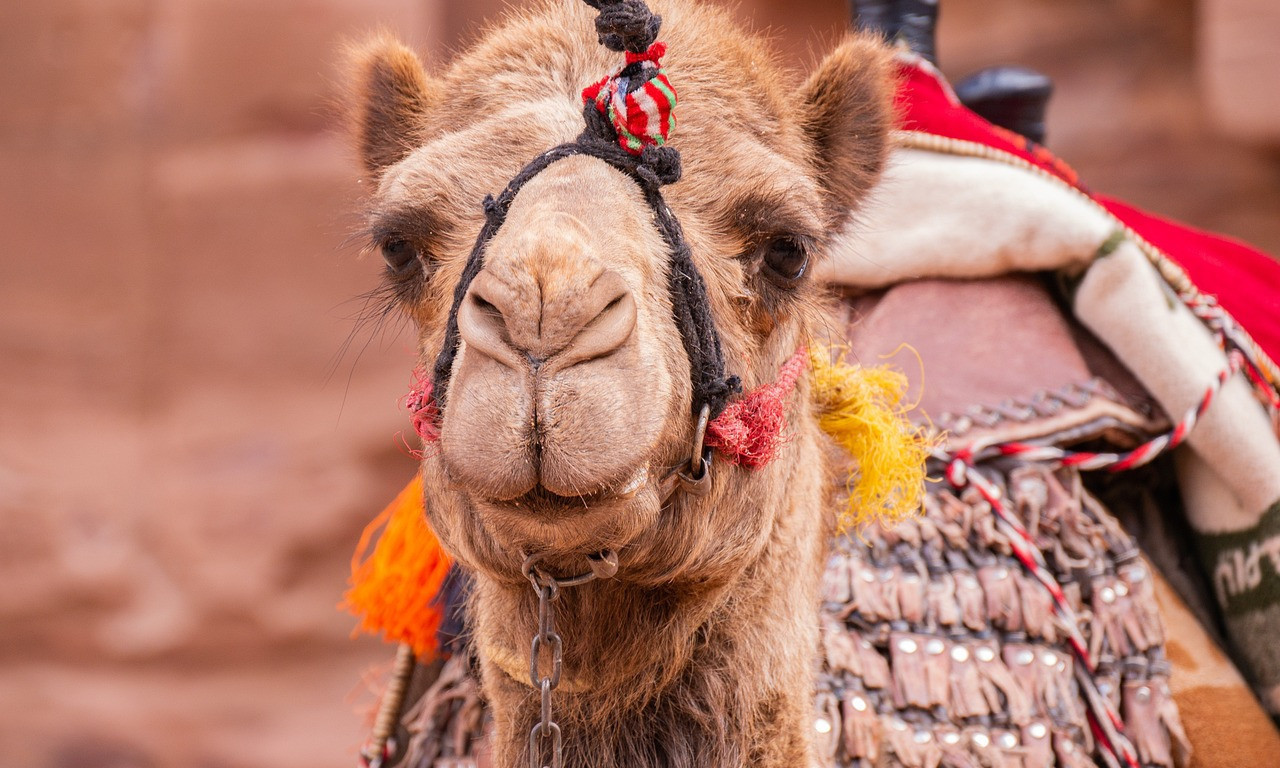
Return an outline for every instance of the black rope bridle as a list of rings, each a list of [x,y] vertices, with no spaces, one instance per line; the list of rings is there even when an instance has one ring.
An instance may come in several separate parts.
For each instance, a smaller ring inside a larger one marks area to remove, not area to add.
[[[637,182],[669,252],[668,290],[674,316],[690,366],[692,413],[697,422],[691,474],[675,473],[675,479],[703,492],[710,476],[703,463],[703,436],[707,423],[724,411],[730,396],[741,389],[738,377],[726,375],[722,345],[711,310],[706,285],[695,264],[681,227],[661,194],[661,187],[678,181],[682,171],[679,151],[667,145],[647,143],[637,155],[622,146],[614,123],[588,98],[583,109],[585,129],[574,141],[547,150],[526,164],[497,197],[487,196],[484,201],[485,220],[454,291],[442,347],[431,370],[433,399],[437,418],[443,415],[451,375],[459,348],[458,313],[472,283],[483,268],[486,248],[506,220],[511,205],[526,183],[554,163],[567,157],[582,156],[600,159]],[[539,626],[530,651],[529,683],[541,694],[540,717],[530,732],[528,750],[529,768],[562,767],[561,729],[552,716],[552,695],[559,682],[561,663],[561,638],[555,631],[555,604],[560,588],[582,583],[589,578],[558,579],[537,567],[537,555],[525,559],[524,571],[539,598]],[[584,0],[599,12],[595,21],[599,42],[613,51],[644,55],[654,45],[662,22],[642,0]],[[617,85],[629,94],[647,83],[645,65],[635,60],[618,72]],[[590,556],[591,578],[612,576],[617,567],[617,555],[610,551]],[[550,676],[539,671],[543,660],[549,663]]]
[[[449,380],[459,348],[458,313],[473,280],[483,270],[486,247],[504,223],[512,202],[527,182],[558,160],[574,156],[596,157],[632,178],[640,187],[669,251],[669,297],[690,367],[693,413],[696,418],[705,406],[712,420],[722,412],[732,394],[740,390],[739,378],[726,375],[723,352],[703,278],[694,263],[680,224],[664,200],[659,188],[677,181],[681,175],[680,153],[672,147],[649,145],[637,156],[619,146],[617,133],[610,121],[588,101],[583,110],[586,128],[574,141],[554,147],[533,159],[514,177],[497,197],[487,196],[484,201],[485,221],[455,289],[442,347],[432,367],[433,395],[438,413],[443,415]],[[650,12],[643,0],[583,0],[600,12],[595,22],[600,43],[617,52],[643,53],[655,42],[662,19]],[[640,88],[644,83],[634,78],[627,88]]]
[[[496,197],[488,195],[483,202],[485,220],[454,290],[441,348],[411,407],[418,432],[426,440],[439,439],[438,422],[444,412],[449,384],[460,345],[458,314],[474,280],[483,269],[487,246],[505,222],[516,196],[531,179],[559,160],[575,156],[593,157],[627,175],[639,186],[668,250],[668,291],[673,314],[690,367],[693,436],[690,463],[673,468],[658,485],[664,501],[679,487],[696,496],[709,492],[711,446],[704,443],[709,423],[724,412],[731,396],[741,391],[740,378],[726,374],[723,348],[712,312],[705,282],[696,265],[680,224],[662,196],[661,187],[679,181],[682,172],[680,152],[665,144],[667,126],[661,129],[661,140],[640,141],[641,149],[620,140],[620,132],[599,102],[584,94],[584,131],[572,141],[546,150],[526,164]],[[538,628],[530,647],[529,683],[540,695],[540,717],[530,731],[527,756],[530,768],[561,768],[563,761],[561,729],[553,717],[552,696],[560,681],[563,642],[555,627],[555,605],[562,589],[615,575],[619,561],[614,549],[586,555],[588,570],[571,577],[558,577],[540,568],[541,554],[525,554],[522,570],[538,597]],[[656,39],[662,22],[642,0],[583,0],[598,11],[595,23],[599,42],[612,51],[629,53],[628,64],[606,82],[628,96],[662,75],[656,63],[663,49]],[[404,684],[412,667],[412,654],[401,651],[406,661],[398,667],[399,691],[385,699],[379,718],[382,727],[364,758],[369,768],[384,768],[403,759],[404,749],[389,749],[390,724],[398,721]],[[461,571],[450,579],[447,602],[455,601],[465,588]],[[635,139],[628,124],[623,123],[623,135]],[[435,425],[424,430],[417,418]]]

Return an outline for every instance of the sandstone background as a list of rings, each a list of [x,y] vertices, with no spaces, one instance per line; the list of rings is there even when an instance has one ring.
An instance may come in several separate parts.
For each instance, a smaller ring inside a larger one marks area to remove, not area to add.
[[[380,264],[343,244],[360,194],[354,162],[334,129],[339,42],[380,26],[395,30],[439,63],[501,9],[500,0],[8,0],[0,8],[0,762],[4,768],[352,766],[373,698],[363,679],[385,667],[393,652],[373,639],[350,640],[351,619],[335,611],[359,530],[413,471],[399,434],[407,423],[395,404],[408,385],[409,340],[397,324],[377,331],[355,327],[360,294],[375,286]],[[956,78],[987,64],[1018,63],[1046,70],[1059,84],[1049,121],[1049,141],[1095,188],[1280,253],[1280,3],[1257,0],[943,0],[940,51],[943,69]],[[840,33],[847,12],[841,0],[743,0],[737,13],[771,28],[796,64],[810,62]]]

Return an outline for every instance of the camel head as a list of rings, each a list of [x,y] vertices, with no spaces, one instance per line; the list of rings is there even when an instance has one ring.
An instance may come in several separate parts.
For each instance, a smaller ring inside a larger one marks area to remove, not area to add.
[[[775,465],[759,471],[717,464],[708,495],[666,494],[662,488],[671,470],[689,463],[699,406],[668,283],[670,249],[655,225],[654,212],[634,178],[593,156],[558,159],[524,184],[484,249],[483,266],[466,289],[457,310],[457,354],[447,370],[437,443],[426,448],[423,466],[430,522],[450,550],[465,564],[496,579],[516,580],[524,553],[573,557],[607,548],[618,549],[631,579],[700,578],[734,546],[763,546],[774,512],[725,502],[732,498],[764,500],[780,493],[796,460],[817,440],[794,439]],[[679,97],[671,142],[683,159],[683,176],[661,192],[680,223],[703,281],[728,368],[748,390],[769,382],[821,321],[819,290],[811,278],[828,237],[870,188],[883,163],[890,120],[887,53],[867,39],[851,38],[831,53],[805,82],[792,83],[761,41],[738,28],[722,10],[673,1],[653,3],[668,51],[662,62]],[[441,349],[454,294],[486,217],[482,205],[539,153],[575,138],[584,128],[582,89],[620,67],[621,57],[597,44],[593,11],[581,3],[557,2],[513,16],[439,73],[428,71],[404,45],[381,37],[356,50],[350,111],[369,186],[368,235],[385,259],[387,291],[415,323],[422,366],[429,372]],[[795,431],[811,423],[799,395],[788,411]]]

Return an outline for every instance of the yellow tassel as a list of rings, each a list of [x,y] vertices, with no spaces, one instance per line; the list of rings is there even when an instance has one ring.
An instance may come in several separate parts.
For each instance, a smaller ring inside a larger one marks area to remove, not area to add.
[[[452,562],[426,521],[422,500],[423,488],[420,475],[416,475],[394,501],[365,528],[352,560],[350,587],[345,595],[343,607],[360,618],[358,630],[381,635],[387,642],[408,644],[420,659],[433,656],[437,648],[436,634],[443,618],[444,607],[437,599]],[[383,530],[371,552],[370,545],[379,528]]]
[[[885,366],[867,368],[845,363],[843,352],[834,363],[829,349],[814,346],[811,350],[812,386],[811,395],[817,407],[820,427],[856,461],[857,467],[848,479],[846,503],[838,512],[838,527],[842,533],[870,521],[890,524],[917,512],[920,506],[925,476],[925,462],[934,446],[923,428],[915,427],[905,415],[911,406],[902,403],[908,380],[904,375]]]

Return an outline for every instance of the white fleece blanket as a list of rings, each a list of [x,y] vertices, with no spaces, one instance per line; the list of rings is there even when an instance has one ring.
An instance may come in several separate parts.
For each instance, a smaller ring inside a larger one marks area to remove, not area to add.
[[[1207,328],[1179,302],[1147,257],[1131,241],[1098,259],[1099,247],[1122,226],[1108,212],[1065,184],[1026,169],[988,159],[901,148],[894,152],[883,180],[858,217],[835,241],[820,276],[834,284],[875,289],[918,278],[978,278],[1019,271],[1061,271],[1082,276],[1073,306],[1078,319],[1115,352],[1175,421],[1196,404],[1227,361]],[[1267,507],[1280,499],[1280,443],[1263,408],[1239,374],[1225,386],[1181,450],[1194,453],[1179,464],[1191,471],[1180,472],[1191,523],[1202,532],[1234,531],[1254,526]]]

